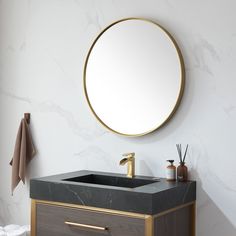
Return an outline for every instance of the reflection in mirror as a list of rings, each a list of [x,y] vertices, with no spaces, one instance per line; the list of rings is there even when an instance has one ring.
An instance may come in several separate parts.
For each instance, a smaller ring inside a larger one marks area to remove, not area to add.
[[[90,49],[85,63],[84,74],[84,87],[87,100],[90,107],[93,113],[100,122],[108,129],[119,134],[131,136],[140,136],[151,132],[162,126],[172,116],[180,101],[183,92],[184,82],[184,67],[182,57],[179,48],[171,35],[162,27],[152,21],[134,18],[129,18],[114,23],[106,28],[95,40]]]

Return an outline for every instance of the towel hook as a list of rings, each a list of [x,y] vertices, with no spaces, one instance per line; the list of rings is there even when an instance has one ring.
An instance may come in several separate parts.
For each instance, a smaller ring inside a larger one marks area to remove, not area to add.
[[[30,123],[30,113],[24,113],[24,118],[29,125]]]

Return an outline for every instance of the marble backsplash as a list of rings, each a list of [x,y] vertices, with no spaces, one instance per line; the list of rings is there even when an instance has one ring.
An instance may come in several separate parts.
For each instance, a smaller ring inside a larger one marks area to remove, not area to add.
[[[11,169],[9,165],[13,150],[17,129],[24,112],[31,112],[31,128],[38,154],[30,164],[28,170],[28,178],[48,175],[84,169],[123,173],[127,171],[118,164],[122,153],[135,150],[137,161],[137,174],[157,176],[165,176],[166,159],[172,158],[178,161],[175,143],[190,144],[189,154],[186,159],[192,178],[198,180],[197,199],[197,236],[236,236],[236,172],[234,168],[236,131],[236,71],[235,67],[236,55],[236,40],[235,14],[236,2],[232,0],[219,1],[207,0],[192,1],[186,0],[73,0],[0,0],[0,129],[1,133],[0,144],[0,225],[15,224],[28,224],[30,219],[29,183],[20,184],[12,197],[10,187]],[[149,18],[160,23],[172,33],[182,50],[186,66],[186,87],[181,105],[174,117],[166,126],[154,133],[140,138],[125,138],[108,132],[95,120],[88,107],[83,93],[82,78],[84,60],[89,47],[96,36],[104,27],[116,20],[132,16]]]

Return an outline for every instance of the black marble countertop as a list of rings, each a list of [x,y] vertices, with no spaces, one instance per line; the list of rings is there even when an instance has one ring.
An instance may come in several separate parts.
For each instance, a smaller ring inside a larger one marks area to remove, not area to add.
[[[155,181],[156,182],[135,188],[131,188],[93,184],[77,182],[65,181],[63,180],[91,174],[100,175],[104,175],[116,177],[126,177],[125,175],[112,173],[83,170],[80,171],[32,179],[30,181],[30,197],[33,199],[67,203],[117,210],[153,215],[161,212],[196,200],[196,181],[178,182],[170,182],[163,178],[156,179],[158,178],[143,176],[135,176],[135,178],[141,178]]]

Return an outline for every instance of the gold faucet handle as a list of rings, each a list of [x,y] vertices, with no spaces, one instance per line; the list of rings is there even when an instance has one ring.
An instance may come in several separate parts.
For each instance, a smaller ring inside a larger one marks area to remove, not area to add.
[[[131,159],[135,157],[135,153],[133,152],[131,153],[125,153],[121,156],[128,158],[126,159]]]

